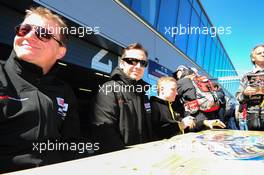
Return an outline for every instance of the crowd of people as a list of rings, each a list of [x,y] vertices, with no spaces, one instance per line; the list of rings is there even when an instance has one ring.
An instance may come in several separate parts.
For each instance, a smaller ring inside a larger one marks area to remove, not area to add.
[[[204,76],[199,75],[197,70],[182,65],[177,68],[172,77],[161,77],[157,83],[157,96],[148,97],[146,93],[148,84],[141,79],[148,64],[148,51],[139,43],[129,44],[122,52],[118,67],[113,71],[109,81],[103,84],[95,97],[88,125],[91,129],[89,140],[80,134],[80,124],[77,107],[77,102],[73,92],[68,85],[56,77],[57,66],[56,62],[65,56],[67,49],[67,36],[62,33],[50,33],[47,28],[54,27],[67,27],[61,17],[42,7],[37,7],[26,11],[26,15],[22,23],[15,28],[16,35],[14,39],[13,50],[8,60],[0,66],[0,173],[41,166],[98,154],[124,149],[128,146],[168,138],[180,134],[214,128],[224,128],[235,129],[237,125],[228,124],[235,115],[240,129],[264,130],[263,95],[264,91],[261,87],[264,66],[264,45],[260,45],[254,48],[251,54],[252,62],[255,66],[254,70],[243,77],[240,88],[236,96],[239,103],[234,111],[227,108],[228,101],[223,90],[220,85]],[[79,145],[82,143],[98,143],[95,153],[82,154],[77,149],[59,150],[54,145],[64,144]],[[49,149],[49,145],[53,145],[53,149]],[[110,88],[111,92],[106,90]]]

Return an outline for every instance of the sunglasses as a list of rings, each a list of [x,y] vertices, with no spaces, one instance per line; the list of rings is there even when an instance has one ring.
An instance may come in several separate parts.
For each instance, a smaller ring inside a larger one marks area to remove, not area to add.
[[[264,53],[264,51],[260,52],[257,52],[256,55],[262,55],[260,54]]]
[[[134,58],[124,58],[121,60],[123,60],[127,63],[131,65],[132,65],[136,66],[139,62],[140,64],[140,66],[143,67],[147,67],[148,63],[146,60],[141,60]]]
[[[58,42],[60,46],[63,46],[62,42],[55,38],[55,36],[51,34],[49,30],[45,28],[38,26],[31,25],[27,24],[22,24],[24,25],[19,25],[15,27],[15,31],[17,36],[23,37],[27,35],[28,33],[34,29],[35,30],[35,34],[39,40],[44,41],[42,42],[47,42],[51,39],[53,39],[57,42]]]

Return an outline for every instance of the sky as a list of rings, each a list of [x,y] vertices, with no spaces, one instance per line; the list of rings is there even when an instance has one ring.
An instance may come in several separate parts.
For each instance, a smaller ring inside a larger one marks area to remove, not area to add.
[[[264,12],[264,0],[200,0],[213,25],[217,27],[221,26],[226,27],[231,26],[232,33],[228,35],[220,35],[220,38],[229,56],[232,61],[234,66],[237,71],[239,76],[241,76],[252,69],[253,65],[250,60],[249,56],[251,51],[255,46],[259,44],[264,43]]]

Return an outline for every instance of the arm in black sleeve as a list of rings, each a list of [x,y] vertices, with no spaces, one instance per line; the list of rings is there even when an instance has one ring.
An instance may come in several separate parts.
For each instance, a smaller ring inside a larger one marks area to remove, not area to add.
[[[153,131],[157,139],[160,139],[169,138],[175,135],[180,131],[179,127],[178,122],[171,119],[171,112],[170,114],[169,110],[162,110],[159,106],[157,102],[152,102],[151,105],[151,110],[152,114],[151,118],[152,122]]]
[[[188,78],[182,78],[184,79],[180,79],[177,83],[177,89],[179,96],[181,96],[185,100],[189,101],[197,99],[196,98],[196,91],[193,84],[192,85],[192,80]]]
[[[100,92],[100,89],[95,99],[93,112],[92,113],[92,136],[94,141],[99,143],[99,147],[100,147],[99,153],[103,153],[124,149],[125,145],[123,139],[122,141],[121,135],[119,129],[119,109],[117,101],[115,95],[111,90],[111,92],[107,92],[102,90]],[[106,90],[106,88],[103,89]]]
[[[200,112],[198,112],[195,117],[196,121],[195,123],[196,125],[194,129],[194,131],[197,131],[195,132],[200,131],[204,129],[205,129],[204,120],[207,120],[207,118],[204,113]]]
[[[158,139],[159,128],[160,116],[161,115],[160,112],[159,108],[156,104],[156,103],[151,101],[151,118],[152,128],[155,140],[156,139]]]
[[[186,77],[187,78],[180,79],[177,83],[177,89],[179,97],[180,98],[184,100],[182,101],[191,101],[196,99],[196,91],[194,85],[192,84],[192,80]],[[183,114],[184,114],[184,117],[189,116],[192,114],[188,111],[184,110]],[[182,108],[184,109],[184,107]]]

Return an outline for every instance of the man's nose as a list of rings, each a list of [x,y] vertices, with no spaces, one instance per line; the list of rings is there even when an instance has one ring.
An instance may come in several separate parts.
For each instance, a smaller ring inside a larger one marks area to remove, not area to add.
[[[30,38],[31,39],[36,39],[37,41],[37,37],[35,33],[35,29],[33,29],[23,37],[28,39]]]
[[[135,66],[135,67],[140,68],[141,68],[141,63],[139,61]]]

